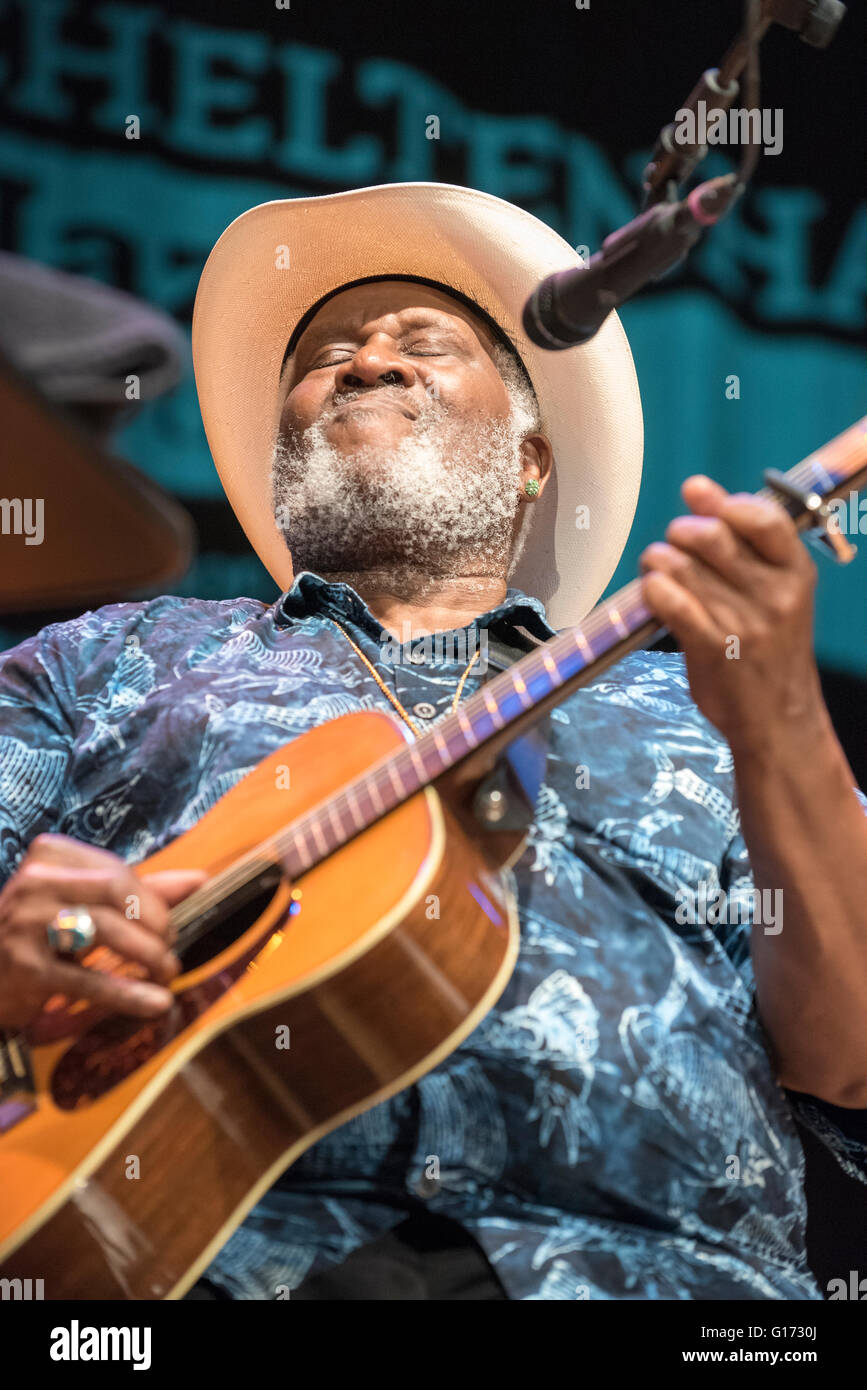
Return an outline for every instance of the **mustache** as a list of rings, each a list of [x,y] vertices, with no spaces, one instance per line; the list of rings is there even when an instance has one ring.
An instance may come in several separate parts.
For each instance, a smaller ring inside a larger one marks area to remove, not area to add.
[[[344,406],[357,400],[368,399],[386,405],[395,407],[409,414],[414,421],[424,423],[438,419],[444,419],[448,412],[447,407],[434,395],[426,391],[421,398],[413,395],[408,389],[389,386],[350,388],[333,394],[331,403],[322,410],[316,422],[319,427],[327,426]]]

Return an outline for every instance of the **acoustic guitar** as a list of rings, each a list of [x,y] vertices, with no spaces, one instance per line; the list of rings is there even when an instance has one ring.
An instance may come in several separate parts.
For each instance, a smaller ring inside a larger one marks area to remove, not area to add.
[[[317,727],[273,753],[207,812],[192,829],[138,866],[141,872],[203,866],[209,879],[171,912],[184,971],[172,982],[174,1004],[164,1017],[142,1022],[55,998],[28,1030],[5,1037],[0,1053],[0,1277],[18,1298],[39,1285],[48,1299],[177,1299],[189,1288],[261,1195],[304,1150],[342,1123],[414,1082],[459,1045],[493,1006],[510,977],[518,950],[517,914],[505,870],[522,851],[545,764],[537,726],[553,705],[662,630],[643,603],[637,579],[595,609],[582,626],[559,633],[481,687],[464,705],[417,739],[387,711],[352,713]],[[841,559],[851,551],[831,505],[867,479],[867,416],[788,473],[767,472],[765,493],[783,505],[801,529],[818,526]],[[140,972],[100,947],[84,961],[93,968]]]

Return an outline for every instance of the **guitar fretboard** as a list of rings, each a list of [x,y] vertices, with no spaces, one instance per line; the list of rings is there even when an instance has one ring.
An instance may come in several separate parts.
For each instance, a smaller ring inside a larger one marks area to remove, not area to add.
[[[640,580],[635,580],[595,608],[583,625],[565,630],[488,682],[448,718],[382,760],[217,877],[172,912],[173,923],[181,929],[233,890],[277,863],[289,878],[294,880],[508,728],[517,731],[634,647],[644,645],[663,630],[642,601]],[[857,486],[867,475],[867,416],[784,475],[792,485],[825,501]],[[779,501],[800,526],[810,523],[810,510],[800,502],[764,489],[757,495]]]
[[[614,645],[632,637],[654,619],[641,600],[638,581],[634,581],[608,603],[601,605],[588,623],[558,635],[483,686],[451,716],[347,786],[328,801],[324,819],[319,807],[293,824],[291,842],[281,861],[290,877],[303,872],[359,832],[451,769],[499,732],[542,704],[605,656]]]

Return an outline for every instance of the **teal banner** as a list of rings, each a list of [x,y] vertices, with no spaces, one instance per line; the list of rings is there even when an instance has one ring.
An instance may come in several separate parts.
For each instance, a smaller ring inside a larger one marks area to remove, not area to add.
[[[368,53],[343,5],[213,6],[213,22],[204,23],[180,5],[98,3],[85,6],[66,0],[0,0],[0,228],[4,249],[129,290],[166,310],[188,327],[197,281],[210,247],[230,221],[256,202],[399,180],[461,181],[525,206],[589,256],[608,233],[638,213],[641,176],[656,128],[674,109],[714,47],[696,44],[664,77],[671,99],[652,114],[639,103],[604,120],[605,83],[597,76],[592,107],[560,83],[555,101],[541,88],[500,87],[496,61],[479,64],[480,15],[469,16],[445,63],[442,34],[432,34],[430,60],[396,28],[391,52]],[[706,472],[732,489],[758,489],[764,468],[788,468],[867,412],[867,215],[861,163],[845,186],[824,166],[821,110],[813,133],[800,105],[767,79],[785,120],[780,151],[765,156],[749,194],[676,271],[626,307],[622,315],[636,361],[647,423],[644,484],[631,539],[613,585],[633,576],[638,554],[681,508],[678,485],[690,472]],[[118,451],[195,509],[214,505],[221,495],[201,426],[191,371],[175,394],[146,407],[117,440]],[[826,665],[867,675],[867,615],[867,553],[848,570],[823,561],[818,600],[818,653]],[[204,530],[201,554],[177,590],[202,597],[273,596],[273,586],[252,555],[215,547]],[[846,510],[850,539],[867,538],[867,505]],[[585,17],[563,4],[555,18],[579,39]],[[707,178],[732,166],[725,151],[716,149],[701,168]],[[807,55],[828,77],[838,55],[835,48]],[[512,33],[511,64],[521,62],[521,35]],[[642,54],[623,58],[637,73]]]

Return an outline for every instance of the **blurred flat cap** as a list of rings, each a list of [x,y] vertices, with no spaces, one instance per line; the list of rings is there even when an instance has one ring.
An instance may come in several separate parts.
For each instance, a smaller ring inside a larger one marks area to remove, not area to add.
[[[82,277],[58,271],[13,254],[0,252],[0,349],[53,403],[69,406],[115,407],[127,417],[142,403],[157,398],[175,386],[182,375],[187,352],[185,337],[169,314],[143,303],[129,294]],[[138,396],[130,399],[126,381],[131,374],[138,378]]]

